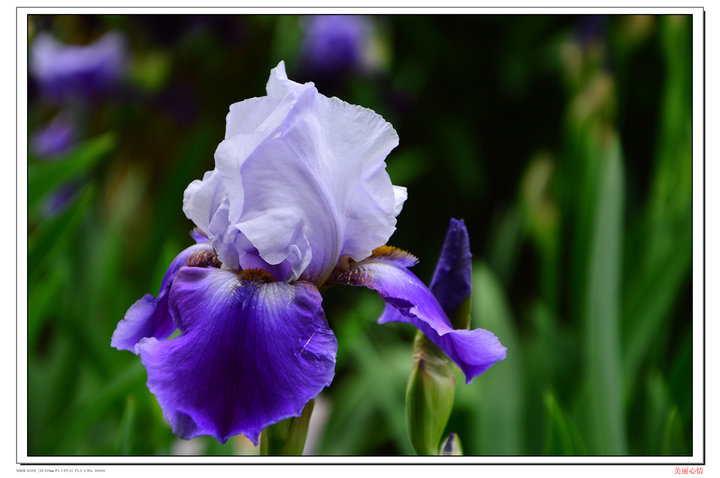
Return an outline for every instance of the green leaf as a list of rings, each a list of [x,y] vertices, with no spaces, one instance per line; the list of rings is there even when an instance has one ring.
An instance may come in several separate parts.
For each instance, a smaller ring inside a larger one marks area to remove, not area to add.
[[[94,187],[89,186],[79,193],[79,198],[73,206],[68,208],[60,214],[46,219],[34,230],[30,234],[28,240],[28,252],[29,284],[37,284],[40,276],[44,274],[49,266],[56,262],[56,258],[66,250],[68,242],[73,238],[77,228],[86,215],[95,195]]]
[[[117,444],[116,446],[117,454],[124,455],[130,454],[132,447],[135,430],[136,404],[133,396],[128,396],[126,399],[126,404],[122,419],[121,420]]]
[[[692,256],[691,240],[692,227],[679,229],[674,235],[673,246],[665,248],[663,253],[648,261],[651,265],[644,270],[642,274],[635,274],[635,278],[628,288],[623,315],[624,321],[627,325],[623,340],[623,361],[624,383],[628,389],[626,398],[630,399],[632,390],[635,386],[642,361],[646,358],[652,346],[657,342],[659,334],[668,329],[664,325],[670,317],[670,313],[684,280],[689,273]]]
[[[472,410],[468,425],[475,433],[463,435],[465,452],[469,454],[512,455],[524,453],[525,389],[523,382],[523,348],[517,334],[511,312],[501,284],[494,272],[487,264],[480,262],[473,263],[472,327],[479,327],[492,331],[507,349],[507,358],[498,362],[480,376],[475,377],[472,384],[457,384],[455,407]]]
[[[691,65],[689,53],[691,45],[690,18],[681,16],[659,17],[660,35],[665,71],[657,138],[656,155],[653,159],[653,175],[644,215],[633,234],[631,245],[633,266],[630,270],[622,321],[627,324],[623,343],[626,399],[630,403],[638,383],[642,383],[639,374],[642,363],[659,344],[665,345],[669,338],[672,311],[679,295],[690,274],[692,257],[692,141],[690,69]]]
[[[513,275],[518,261],[525,236],[525,232],[521,208],[515,205],[506,210],[501,213],[496,213],[490,232],[488,260],[493,269],[504,282],[508,282]]]
[[[28,171],[28,211],[34,211],[40,200],[58,187],[77,177],[89,171],[94,165],[114,148],[116,142],[114,136],[109,133],[86,141],[67,154],[51,162],[41,162],[30,160]]]
[[[63,405],[63,413],[56,414],[46,424],[45,432],[38,437],[38,450],[49,450],[40,454],[68,454],[68,448],[72,444],[85,443],[84,437],[88,436],[89,430],[103,417],[127,396],[128,390],[142,386],[145,381],[145,370],[138,359],[129,367],[110,379],[106,381],[104,388],[95,391],[88,389],[80,396],[76,396],[72,403],[56,401],[58,405]],[[78,367],[74,367],[71,372],[74,379],[78,373]],[[82,372],[87,372],[88,368],[82,368]]]
[[[406,334],[400,335],[411,330],[406,324],[389,323],[379,327],[375,322],[382,312],[384,303],[374,292],[366,289],[353,289],[343,288],[336,292],[346,295],[347,305],[341,315],[333,320],[329,303],[326,310],[343,353],[338,355],[336,378],[329,392],[332,400],[331,413],[327,423],[320,447],[320,454],[343,455],[376,452],[380,450],[395,449],[399,454],[410,455],[415,452],[409,440],[404,412],[406,384],[411,371],[411,344],[405,340]],[[328,293],[328,301],[339,296]]]
[[[171,55],[161,51],[151,51],[134,56],[131,60],[129,67],[129,78],[132,83],[140,88],[150,92],[155,92],[166,84],[171,72]]]
[[[585,448],[579,435],[573,424],[558,402],[552,390],[546,390],[543,396],[543,403],[545,408],[546,418],[545,454],[550,455],[562,455],[585,454]]]
[[[66,257],[60,256],[47,271],[43,278],[43,286],[31,288],[28,292],[28,342],[30,349],[34,348],[37,343],[38,338],[43,327],[48,321],[58,304],[58,300],[62,298],[67,286],[70,282],[71,274],[70,266]]]
[[[621,249],[623,226],[624,194],[624,179],[619,140],[613,133],[599,130],[597,135],[587,135],[588,159],[593,162],[597,172],[595,196],[592,202],[593,206],[585,284],[584,309],[587,393],[586,410],[591,428],[592,452],[603,454],[624,454],[627,448],[623,413],[621,362],[619,336],[620,300],[622,261]]]
[[[668,413],[662,434],[662,454],[669,455],[691,455],[691,449],[685,446],[682,424],[679,415],[677,407],[673,406]]]
[[[648,453],[671,455],[691,454],[691,449],[685,439],[682,422],[678,408],[675,403],[671,392],[665,379],[659,370],[653,370],[648,373],[646,381],[647,400],[644,406],[644,443]]]

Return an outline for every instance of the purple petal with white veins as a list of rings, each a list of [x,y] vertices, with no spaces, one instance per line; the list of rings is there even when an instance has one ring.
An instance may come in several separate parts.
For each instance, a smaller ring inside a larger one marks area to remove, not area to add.
[[[467,383],[471,382],[472,378],[482,373],[496,362],[505,358],[506,350],[495,335],[484,329],[465,330],[453,328],[443,309],[431,292],[407,267],[412,265],[417,261],[413,256],[403,251],[385,246],[374,251],[372,256],[365,260],[351,265],[347,271],[333,274],[331,281],[356,286],[363,286],[377,291],[386,303],[385,311],[378,321],[381,324],[392,321],[408,323],[418,328],[450,358],[459,366],[466,376]]]
[[[337,342],[325,319],[321,306],[322,298],[314,285],[304,282],[295,283],[267,282],[270,276],[253,271],[245,271],[239,276],[231,271],[185,267],[178,272],[170,292],[170,305],[181,326],[182,334],[172,340],[162,341],[151,338],[143,340],[138,347],[143,364],[147,367],[149,389],[154,393],[175,434],[186,439],[201,435],[210,435],[224,443],[229,437],[242,433],[257,444],[260,432],[266,427],[287,418],[300,415],[306,403],[333,381]]]
[[[446,236],[441,253],[430,286],[431,291],[448,315],[455,311],[467,298],[471,292],[472,258],[470,247],[469,237],[463,220],[459,220],[452,218]]]
[[[135,347],[144,337],[155,337],[162,340],[171,335],[177,328],[169,311],[167,294],[178,270],[187,264],[191,256],[196,253],[203,253],[212,254],[212,249],[207,243],[198,243],[184,250],[173,260],[165,274],[157,298],[147,294],[132,305],[126,313],[125,317],[118,323],[111,340],[111,346],[119,350],[128,350],[137,353]]]

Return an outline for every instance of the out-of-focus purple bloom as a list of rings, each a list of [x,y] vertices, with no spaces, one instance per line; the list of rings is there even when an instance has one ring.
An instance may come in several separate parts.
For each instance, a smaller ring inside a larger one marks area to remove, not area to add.
[[[59,114],[47,125],[37,131],[30,137],[29,146],[31,152],[38,160],[57,160],[74,145],[76,138],[75,125],[63,114]],[[43,211],[46,216],[54,216],[62,212],[71,202],[78,190],[78,185],[71,182],[61,186],[47,197],[44,202]]]
[[[607,29],[608,19],[607,15],[585,15],[580,17],[575,27],[575,36],[578,42],[581,46],[586,47],[592,42],[598,42],[605,43],[607,35]]]
[[[44,94],[54,99],[60,100],[72,97],[87,97],[108,91],[116,84],[123,70],[126,54],[124,38],[116,32],[109,32],[90,45],[67,45],[60,43],[47,33],[38,34],[30,48],[29,68]]]
[[[49,194],[43,205],[43,211],[46,216],[55,216],[62,212],[72,201],[78,191],[78,185],[74,183],[68,183],[60,187],[56,190]]]
[[[34,133],[30,139],[30,149],[32,153],[40,159],[52,159],[57,157],[68,150],[74,143],[76,139],[76,133],[73,123],[65,116],[61,114],[55,117],[51,122]]]
[[[455,330],[432,292],[407,268],[416,263],[414,256],[384,244],[395,230],[396,219],[407,196],[405,188],[393,186],[385,169],[385,157],[399,142],[393,127],[373,111],[319,94],[313,83],[299,84],[288,79],[282,62],[271,72],[266,95],[231,105],[225,139],[215,151],[216,169],[187,186],[182,209],[201,231],[193,235],[198,244],[182,252],[170,265],[157,298],[146,295],[132,306],[113,334],[112,346],[139,354],[148,374],[148,387],[156,396],[174,433],[185,439],[208,434],[222,441],[242,432],[256,444],[263,428],[287,418],[300,415],[306,403],[333,381],[337,342],[324,316],[319,286],[334,283],[365,286],[379,292],[389,306],[380,322],[395,320],[411,323],[428,335],[472,378],[504,356],[504,349],[495,336],[485,330]],[[165,341],[175,327],[182,331],[178,337]]]
[[[305,34],[301,49],[302,58],[307,69],[314,74],[327,75],[345,72],[362,68],[365,61],[372,28],[370,21],[364,16],[352,15],[318,15],[305,18]]]

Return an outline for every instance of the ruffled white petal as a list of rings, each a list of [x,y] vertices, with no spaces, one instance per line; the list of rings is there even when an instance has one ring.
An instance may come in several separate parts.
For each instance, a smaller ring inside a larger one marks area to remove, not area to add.
[[[395,229],[396,218],[407,195],[405,188],[393,186],[385,169],[385,157],[398,143],[398,136],[390,124],[374,111],[319,94],[312,83],[298,84],[288,79],[282,61],[272,72],[267,86],[268,96],[234,104],[227,119],[226,139],[219,145],[215,153],[216,171],[207,174],[203,181],[191,183],[186,192],[184,211],[199,227],[215,225],[217,230],[207,232],[220,258],[233,259],[229,249],[235,248],[238,254],[233,263],[242,264],[244,254],[255,253],[269,265],[280,265],[291,272],[287,280],[305,279],[320,283],[325,280],[342,255],[361,261],[375,248],[386,243]],[[240,242],[234,231],[240,232]]]
[[[404,203],[407,199],[408,195],[406,188],[401,186],[393,186],[394,190],[394,197],[395,201],[394,210],[394,215],[397,216],[402,210]]]

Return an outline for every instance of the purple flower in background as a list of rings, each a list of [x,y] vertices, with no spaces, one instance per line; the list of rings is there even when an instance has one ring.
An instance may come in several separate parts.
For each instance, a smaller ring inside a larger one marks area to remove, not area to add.
[[[60,43],[47,33],[38,34],[30,48],[29,68],[43,93],[49,97],[60,100],[70,97],[86,97],[107,91],[115,85],[123,70],[126,55],[124,38],[116,32],[109,32],[90,45],[67,45]]]
[[[41,128],[32,135],[30,139],[30,149],[33,154],[41,159],[53,159],[65,152],[74,144],[76,137],[76,132],[73,123],[65,116],[61,114],[56,116],[49,124]]]
[[[64,153],[68,152],[75,143],[76,139],[76,132],[75,125],[63,114],[59,114],[47,125],[41,128],[30,137],[29,146],[31,152],[38,160],[51,161],[60,159]],[[50,194],[44,202],[43,209],[45,215],[54,216],[62,212],[70,204],[78,189],[78,185],[71,182],[65,184]]]
[[[43,205],[43,211],[46,216],[56,216],[62,212],[71,204],[77,193],[79,188],[78,184],[72,182],[61,186],[56,190],[49,194]]]
[[[265,96],[233,104],[227,117],[226,134],[215,153],[215,169],[187,186],[182,209],[198,228],[194,235],[197,244],[183,251],[169,267],[157,298],[146,295],[130,308],[113,335],[112,346],[139,354],[148,374],[148,388],[155,394],[174,433],[185,439],[208,434],[223,442],[240,432],[257,444],[262,429],[289,417],[300,416],[305,404],[332,382],[338,343],[324,316],[319,287],[333,283],[360,285],[376,290],[388,304],[380,323],[392,320],[410,323],[424,331],[465,371],[468,381],[505,356],[505,349],[494,335],[484,330],[454,330],[443,308],[430,290],[407,269],[418,261],[406,252],[384,245],[395,230],[396,219],[407,196],[405,188],[393,186],[385,169],[385,157],[399,142],[393,127],[374,111],[321,95],[312,83],[298,84],[288,79],[282,61],[271,73]],[[177,328],[181,335],[164,341]],[[443,263],[452,262],[449,253]]]
[[[319,15],[305,18],[305,34],[301,49],[301,55],[306,68],[313,73],[321,75],[327,75],[359,69],[363,66],[372,29],[372,25],[366,17],[354,15]]]
[[[608,17],[605,15],[585,15],[580,17],[575,27],[574,36],[581,46],[586,47],[592,42],[596,41],[605,42],[607,35],[607,29]]]

